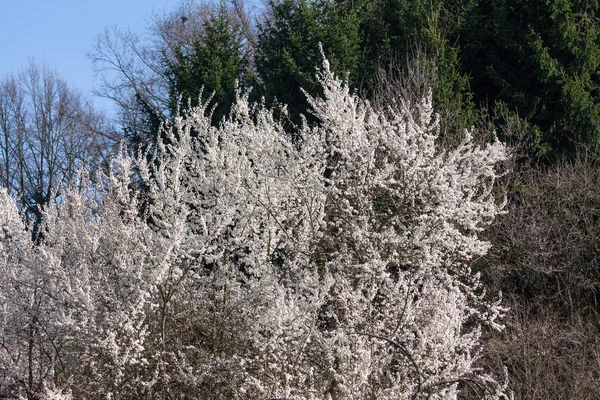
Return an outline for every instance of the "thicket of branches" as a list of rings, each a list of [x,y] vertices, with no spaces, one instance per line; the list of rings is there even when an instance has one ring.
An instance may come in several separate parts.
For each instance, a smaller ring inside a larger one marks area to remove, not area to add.
[[[515,168],[509,181],[508,192],[512,198],[507,205],[508,214],[497,220],[488,232],[493,246],[489,254],[479,261],[479,267],[485,275],[484,280],[490,287],[502,290],[509,312],[506,320],[507,328],[505,333],[491,338],[486,343],[489,361],[498,369],[503,365],[509,368],[510,386],[519,399],[592,399],[600,396],[600,343],[598,336],[600,265],[598,259],[600,169],[596,155],[586,151],[573,160],[563,160],[553,165]]]

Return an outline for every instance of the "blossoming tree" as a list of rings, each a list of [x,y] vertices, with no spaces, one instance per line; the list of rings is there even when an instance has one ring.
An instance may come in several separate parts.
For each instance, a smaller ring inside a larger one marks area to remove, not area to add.
[[[486,297],[477,275],[469,269],[469,260],[486,252],[490,246],[477,236],[503,210],[493,191],[499,164],[508,157],[506,147],[496,141],[482,147],[474,145],[468,131],[461,146],[445,152],[436,147],[438,124],[429,95],[419,104],[396,103],[378,111],[352,93],[343,82],[332,75],[326,60],[318,76],[324,91],[323,98],[308,97],[319,125],[299,128],[298,139],[292,140],[269,111],[249,103],[241,92],[229,119],[212,128],[210,113],[200,106],[173,120],[154,157],[121,154],[113,160],[111,168],[91,185],[84,175],[45,210],[41,239],[33,243],[13,201],[5,192],[0,193],[0,391],[3,395],[30,398],[122,398],[357,399],[453,399],[468,385],[481,389],[480,397],[505,398],[502,386],[476,367],[482,325],[501,330],[498,318],[504,310]]]

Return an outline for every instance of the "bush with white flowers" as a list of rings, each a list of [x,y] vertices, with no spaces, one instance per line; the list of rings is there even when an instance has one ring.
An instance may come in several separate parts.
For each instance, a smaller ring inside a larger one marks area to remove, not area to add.
[[[250,104],[241,92],[231,117],[215,129],[203,106],[173,120],[154,156],[120,154],[94,184],[83,175],[75,185],[62,191],[44,212],[44,224],[36,240],[21,222],[14,201],[0,192],[0,395],[31,398],[129,399],[134,398],[265,399],[453,399],[467,386],[480,387],[483,398],[504,398],[502,386],[474,365],[479,355],[481,327],[502,328],[498,320],[503,311],[498,302],[490,301],[468,263],[490,247],[477,236],[503,209],[493,192],[499,163],[507,159],[507,150],[499,141],[476,147],[467,131],[463,144],[445,152],[436,147],[438,124],[430,95],[419,104],[397,103],[382,111],[371,108],[330,72],[326,60],[319,74],[324,98],[309,97],[318,125],[301,127],[294,141],[269,111]]]

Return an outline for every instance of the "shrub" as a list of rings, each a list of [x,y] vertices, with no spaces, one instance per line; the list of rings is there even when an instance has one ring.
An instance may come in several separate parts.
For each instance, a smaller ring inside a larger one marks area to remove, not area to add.
[[[398,102],[383,115],[356,96],[330,72],[327,60],[318,75],[325,96],[321,99],[308,97],[319,126],[302,129],[294,142],[268,111],[251,106],[240,92],[231,117],[215,128],[202,105],[175,119],[158,148],[156,159],[119,155],[94,187],[83,177],[44,211],[43,241],[33,244],[19,220],[13,201],[4,193],[0,199],[2,224],[0,291],[1,310],[0,389],[4,395],[36,397],[115,398],[217,398],[376,399],[457,398],[464,382],[475,382],[486,391],[481,397],[504,398],[502,385],[473,365],[480,355],[482,325],[501,330],[498,318],[505,309],[485,296],[478,276],[468,267],[472,259],[486,253],[490,245],[478,236],[503,210],[493,195],[498,163],[508,158],[506,148],[499,141],[476,147],[467,131],[465,141],[446,153],[436,147],[438,123],[429,94],[419,103]],[[134,180],[148,188],[143,198],[131,187]]]

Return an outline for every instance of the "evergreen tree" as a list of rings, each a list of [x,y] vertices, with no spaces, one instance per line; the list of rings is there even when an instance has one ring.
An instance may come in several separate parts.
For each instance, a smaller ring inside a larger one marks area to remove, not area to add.
[[[139,115],[135,123],[128,124],[123,127],[124,137],[131,149],[139,149],[151,152],[155,150],[159,132],[161,127],[164,122],[164,116],[155,109],[146,98],[138,93],[134,97],[134,103]]]
[[[149,40],[143,40],[131,32],[107,29],[98,39],[91,57],[97,71],[104,77],[104,87],[100,90],[103,95],[114,100],[119,105],[126,138],[132,148],[155,149],[160,126],[188,108],[206,102],[208,98],[212,99],[213,112],[212,123],[216,125],[229,113],[229,106],[235,98],[236,80],[243,88],[253,81],[252,56],[249,34],[239,12],[224,1],[218,4],[193,2],[181,3],[180,8],[164,16],[157,16],[150,29],[154,33]]]
[[[472,77],[471,87],[478,101],[503,102],[512,110],[532,123],[531,134],[535,135],[538,142],[537,151],[543,156],[573,150],[578,143],[598,148],[600,144],[600,94],[598,90],[600,67],[600,28],[598,21],[600,6],[597,1],[554,0],[542,2],[535,2],[520,0],[497,0],[488,2],[476,1],[461,31],[462,62],[465,72]]]
[[[214,107],[212,118],[213,124],[218,124],[223,118],[229,114],[229,108],[235,99],[236,82],[243,86],[250,81],[251,73],[249,63],[250,54],[244,50],[243,36],[240,27],[232,23],[230,12],[222,3],[218,8],[214,10],[206,22],[200,35],[190,43],[183,43],[172,50],[172,55],[164,55],[165,73],[169,87],[169,102],[171,115],[176,115],[178,111],[186,110],[189,105],[194,106],[205,102],[210,98]]]
[[[308,93],[315,94],[321,91],[314,73],[315,68],[321,58],[319,51],[319,43],[331,59],[332,69],[342,76],[347,76],[351,85],[356,81],[358,60],[360,52],[358,8],[342,1],[319,0],[315,1],[305,0],[284,0],[280,2],[270,1],[272,15],[260,29],[256,57],[256,68],[261,80],[261,93],[270,105],[276,101],[287,105],[292,121],[297,124],[300,120],[299,114],[307,109],[308,103],[300,88],[304,88]]]
[[[295,1],[271,2],[272,16],[261,29],[257,51],[257,72],[262,79],[264,94],[267,99],[276,98],[288,105],[290,114],[294,116],[307,107],[304,97],[298,88],[303,87],[310,93],[320,93],[312,72],[315,60],[319,59],[317,44],[321,43],[326,53],[330,56],[332,69],[341,76],[346,76],[351,87],[368,96],[372,96],[388,72],[389,67],[407,54],[419,49],[428,56],[418,62],[427,63],[429,59],[435,61],[428,66],[437,77],[434,98],[443,115],[451,115],[457,125],[471,125],[477,120],[477,114],[469,93],[468,79],[460,71],[459,48],[455,43],[467,6],[455,1],[359,0],[355,1],[341,0]]]

